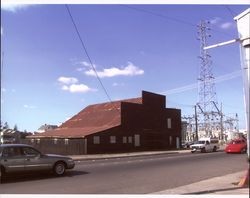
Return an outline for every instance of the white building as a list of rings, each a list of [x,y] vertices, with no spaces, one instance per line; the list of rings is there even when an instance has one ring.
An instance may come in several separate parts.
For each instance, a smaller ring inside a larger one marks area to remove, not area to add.
[[[241,42],[240,46],[241,56],[241,66],[243,74],[244,97],[246,118],[246,125],[247,133],[248,139],[247,137],[248,145],[248,158],[249,156],[250,150],[249,131],[249,124],[250,126],[249,119],[249,95],[250,83],[249,79],[250,75],[250,29],[250,8],[249,8],[243,12],[234,18],[234,19],[237,23],[238,32],[239,34],[239,38]]]

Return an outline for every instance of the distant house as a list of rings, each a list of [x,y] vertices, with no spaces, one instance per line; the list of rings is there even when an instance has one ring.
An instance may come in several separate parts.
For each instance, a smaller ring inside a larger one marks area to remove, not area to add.
[[[33,136],[29,136],[29,142],[38,147],[46,152],[69,154],[75,154],[108,153],[149,150],[162,150],[178,148],[180,147],[181,139],[181,112],[179,109],[165,108],[166,100],[165,96],[144,91],[142,93],[142,97],[98,104],[88,106],[56,129],[47,131]]]
[[[20,141],[20,132],[13,129],[0,129],[1,131],[0,130],[1,134],[0,139],[0,144],[3,143],[1,144],[15,143],[19,143]]]
[[[34,132],[36,133],[41,133],[51,130],[58,128],[58,126],[56,125],[45,124],[43,125],[40,127],[39,127],[37,131]]]

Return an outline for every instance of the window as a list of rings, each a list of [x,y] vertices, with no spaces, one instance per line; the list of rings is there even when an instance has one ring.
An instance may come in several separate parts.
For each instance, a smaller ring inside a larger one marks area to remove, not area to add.
[[[141,146],[140,145],[140,135],[136,134],[134,136],[135,147]]]
[[[93,143],[96,144],[100,144],[100,136],[94,136],[93,139]]]
[[[20,157],[22,155],[21,152],[20,148],[18,147],[7,147],[9,148],[4,148],[3,153],[3,157]]]
[[[168,129],[172,128],[171,123],[171,118],[167,118],[167,127]]]
[[[169,136],[169,144],[171,147],[172,143],[172,136]]]
[[[54,144],[57,144],[58,139],[56,137],[54,140]]]
[[[26,156],[37,156],[41,154],[36,150],[32,148],[26,147],[25,148],[24,146],[23,151]]]
[[[128,143],[132,143],[132,137],[130,135],[128,138]]]
[[[116,136],[110,136],[110,143],[116,143]]]
[[[220,142],[217,140],[211,140],[211,143],[214,144],[218,144]]]
[[[124,144],[127,143],[127,137],[125,135],[123,138],[123,142]]]
[[[40,139],[37,139],[36,142],[38,145],[40,143]]]
[[[69,143],[69,139],[64,139],[65,145],[68,145]]]

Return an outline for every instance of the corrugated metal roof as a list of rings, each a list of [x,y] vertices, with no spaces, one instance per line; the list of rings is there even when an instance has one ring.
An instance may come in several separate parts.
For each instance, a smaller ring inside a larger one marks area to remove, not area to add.
[[[70,137],[81,137],[106,130],[121,125],[121,103],[124,102],[135,103],[142,104],[142,98],[135,98],[99,104],[97,104],[88,106],[70,119],[54,130],[49,131],[31,136],[28,138],[37,137],[59,137],[63,138]]]

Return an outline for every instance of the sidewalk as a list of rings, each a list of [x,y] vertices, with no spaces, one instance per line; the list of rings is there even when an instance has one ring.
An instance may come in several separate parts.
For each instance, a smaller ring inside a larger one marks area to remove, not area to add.
[[[141,156],[152,155],[170,154],[186,153],[190,153],[190,150],[171,150],[167,151],[154,151],[136,152],[125,153],[107,154],[95,154],[77,155],[72,155],[68,157],[70,157],[74,160],[76,161],[91,160],[101,159],[114,158],[131,157]]]
[[[190,153],[191,151],[191,149],[182,149],[178,150],[158,151],[151,151],[133,152],[124,153],[108,154],[94,154],[76,155],[70,155],[71,158],[77,161],[88,160],[102,159],[111,158],[132,157],[135,156],[155,155],[166,154],[171,154],[186,153]],[[221,145],[219,149],[218,148],[218,152],[220,152],[224,151],[224,149],[225,145]]]
[[[240,172],[234,173],[226,175],[220,177],[216,177],[205,180],[187,185],[154,193],[152,194],[164,194],[187,195],[201,195],[205,194],[224,195],[244,195],[249,196],[249,188],[243,188],[238,186],[238,184],[242,178],[246,175],[246,171],[242,171]],[[141,156],[152,155],[171,154],[186,153],[190,153],[190,150],[173,150],[169,151],[157,151],[135,152],[129,153],[107,154],[103,154],[81,155],[77,155],[71,156],[75,161],[90,160],[95,160],[100,159],[130,157]],[[221,152],[225,149],[223,147],[217,152]]]
[[[238,186],[238,184],[241,179],[246,173],[246,171],[242,171],[236,173],[225,175],[220,177],[216,177],[198,182],[183,186],[158,192],[153,193],[156,194],[168,194],[187,195],[191,195],[189,194],[198,195],[208,194],[223,195],[247,195],[248,198],[249,192],[249,188],[242,188]]]

